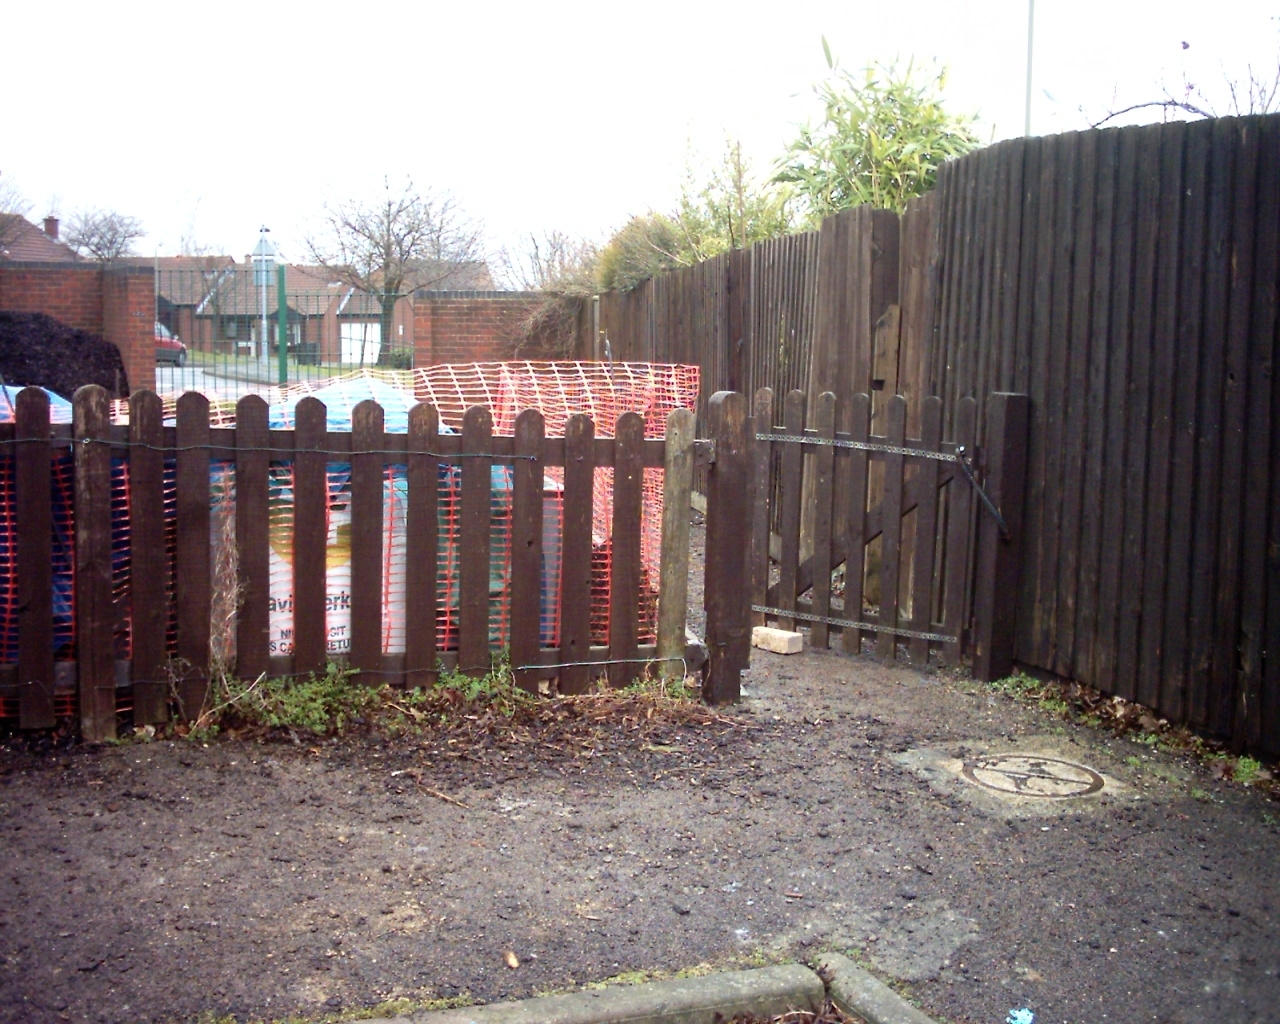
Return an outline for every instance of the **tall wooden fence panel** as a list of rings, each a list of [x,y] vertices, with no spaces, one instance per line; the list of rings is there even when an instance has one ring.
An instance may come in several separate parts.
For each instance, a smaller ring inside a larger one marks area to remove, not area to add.
[[[942,243],[930,388],[951,408],[960,397],[1013,389],[1030,393],[1030,443],[1016,649],[1018,660],[1135,700],[1245,746],[1280,753],[1280,439],[1276,435],[1277,284],[1280,268],[1280,116],[1133,127],[1003,143],[943,168],[937,192]]]
[[[785,420],[784,396],[799,388],[812,402],[827,388],[837,394],[837,428],[846,432],[854,393],[872,396],[872,430],[885,431],[892,394],[908,397],[908,434],[921,432],[919,397],[942,398],[943,436],[953,436],[963,398],[977,401],[978,444],[986,443],[985,403],[996,392],[1025,393],[1031,402],[1014,653],[1019,662],[1097,686],[1249,747],[1280,754],[1280,388],[1275,381],[1280,234],[1280,115],[1109,129],[1003,142],[943,166],[933,193],[911,202],[898,218],[884,211],[852,210],[827,219],[819,232],[758,243],[747,252],[663,276],[624,296],[602,296],[600,319],[633,358],[685,361],[702,365],[707,393],[724,386],[772,390],[772,421]],[[815,483],[811,452],[804,457],[808,496]],[[834,487],[848,487],[838,460]]]

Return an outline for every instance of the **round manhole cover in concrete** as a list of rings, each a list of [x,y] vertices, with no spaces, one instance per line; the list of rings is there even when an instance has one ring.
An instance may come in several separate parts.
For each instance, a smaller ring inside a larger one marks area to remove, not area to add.
[[[1053,799],[1089,796],[1103,789],[1105,781],[1101,775],[1086,766],[1056,758],[1032,755],[1003,754],[989,756],[966,762],[961,772],[963,777],[980,786],[1003,794]]]

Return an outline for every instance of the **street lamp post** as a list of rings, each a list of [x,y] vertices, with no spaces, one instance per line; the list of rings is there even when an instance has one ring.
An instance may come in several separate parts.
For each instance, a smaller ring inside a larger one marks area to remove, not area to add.
[[[1033,50],[1034,32],[1034,20],[1035,0],[1028,0],[1028,22],[1027,45],[1026,79],[1024,135],[1029,138],[1031,134],[1031,121]]]

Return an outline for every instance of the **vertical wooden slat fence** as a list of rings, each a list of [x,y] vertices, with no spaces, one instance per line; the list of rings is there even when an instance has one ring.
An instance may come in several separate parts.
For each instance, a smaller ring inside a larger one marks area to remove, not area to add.
[[[297,403],[294,429],[271,429],[262,399],[242,398],[235,427],[211,426],[207,400],[193,393],[180,400],[174,425],[163,424],[159,399],[145,391],[132,397],[130,426],[112,426],[105,391],[86,387],[74,397],[74,425],[50,425],[48,397],[35,388],[21,392],[14,424],[0,425],[0,441],[14,453],[17,500],[8,521],[24,608],[4,697],[17,696],[24,728],[54,725],[56,679],[77,678],[80,728],[87,740],[110,740],[131,692],[136,725],[200,718],[216,669],[249,678],[305,674],[344,659],[364,682],[421,685],[445,668],[487,673],[498,646],[508,644],[516,682],[529,691],[583,692],[604,677],[615,687],[628,684],[659,656],[695,672],[703,663],[702,645],[686,639],[687,510],[694,459],[692,412],[673,413],[674,443],[646,438],[643,417],[625,412],[609,435],[598,437],[588,416],[572,416],[563,437],[545,437],[541,413],[521,411],[512,436],[493,436],[488,409],[467,409],[460,434],[441,432],[434,407],[410,409],[408,433],[387,433],[382,408],[369,400],[354,407],[350,433],[329,432],[326,407],[311,397]],[[713,403],[721,433],[707,448],[713,515],[723,546],[707,573],[708,629],[720,639],[705,691],[710,700],[736,700],[749,632],[745,549],[750,447],[744,398],[727,393]],[[52,540],[57,536],[50,500],[54,455],[74,471],[74,499],[58,514],[74,524],[74,618],[55,662]],[[665,467],[678,505],[664,528],[661,548],[672,562],[649,579],[642,566],[643,478]],[[393,631],[388,592],[393,574],[390,501],[404,501],[404,633]],[[333,623],[327,564],[336,555],[345,563],[349,535],[350,633]],[[644,589],[677,576],[681,585],[660,596],[662,649],[641,640],[641,612],[656,602]],[[593,536],[593,486],[606,471],[613,485],[607,537]],[[288,596],[271,573],[271,547],[293,571]],[[328,550],[331,509],[348,502],[350,520],[341,519],[336,551]],[[292,485],[292,521],[272,504]],[[132,639],[132,664],[115,661],[122,635]],[[608,622],[604,643],[592,643],[593,616]],[[118,559],[127,555],[135,568],[118,589]],[[592,586],[607,555],[608,586]],[[167,582],[177,581],[172,631]],[[557,573],[545,549],[548,536],[559,552]],[[330,490],[348,470],[350,492]],[[548,468],[564,478],[563,492],[545,476]],[[290,613],[291,631],[274,620],[280,610]]]
[[[726,386],[740,364],[751,392],[771,388],[773,423],[787,425],[786,396],[799,389],[809,403],[834,390],[839,431],[852,430],[853,393],[872,396],[872,429],[882,434],[892,391],[908,397],[907,433],[921,435],[922,397],[942,399],[942,436],[958,437],[964,399],[976,402],[971,445],[984,446],[989,395],[1002,391],[1029,395],[1029,423],[1015,661],[1097,686],[1244,746],[1280,754],[1280,602],[1280,466],[1277,291],[1280,286],[1280,114],[1119,128],[1002,142],[942,166],[934,193],[911,201],[901,215],[852,209],[825,220],[819,231],[757,243],[738,261],[723,257],[649,281],[626,297],[602,297],[601,326],[618,338],[642,324],[646,357],[700,364],[708,392]],[[738,332],[734,315],[710,316],[724,293],[750,311]],[[854,462],[836,458],[834,492],[845,494]],[[814,460],[804,457],[804,513],[813,506]],[[788,501],[771,494],[772,532],[781,534]],[[801,548],[808,558],[814,523],[807,518]],[[882,470],[873,460],[875,495]]]

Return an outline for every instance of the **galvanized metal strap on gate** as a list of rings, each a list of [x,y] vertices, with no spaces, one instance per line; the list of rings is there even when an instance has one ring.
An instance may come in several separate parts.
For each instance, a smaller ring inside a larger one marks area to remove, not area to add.
[[[951,454],[877,443],[837,439],[830,439],[788,434],[757,433],[754,437],[758,440],[793,442],[879,452],[890,454],[927,458],[948,462],[956,461],[956,456]]]
[[[958,463],[965,477],[977,493],[983,505],[996,521],[1002,538],[1008,539],[1010,535],[1007,525],[999,509],[992,501],[976,478],[966,458],[966,447],[960,444],[953,454],[923,450],[892,445],[832,438],[821,438],[790,434],[756,433],[755,440],[800,443],[835,447],[930,459],[951,463]]]
[[[941,634],[897,628],[827,616],[822,616],[795,610],[788,610],[753,604],[750,608],[754,611],[781,617],[857,629],[874,632],[886,633],[910,638],[930,640],[945,643],[957,643],[958,637]]]

